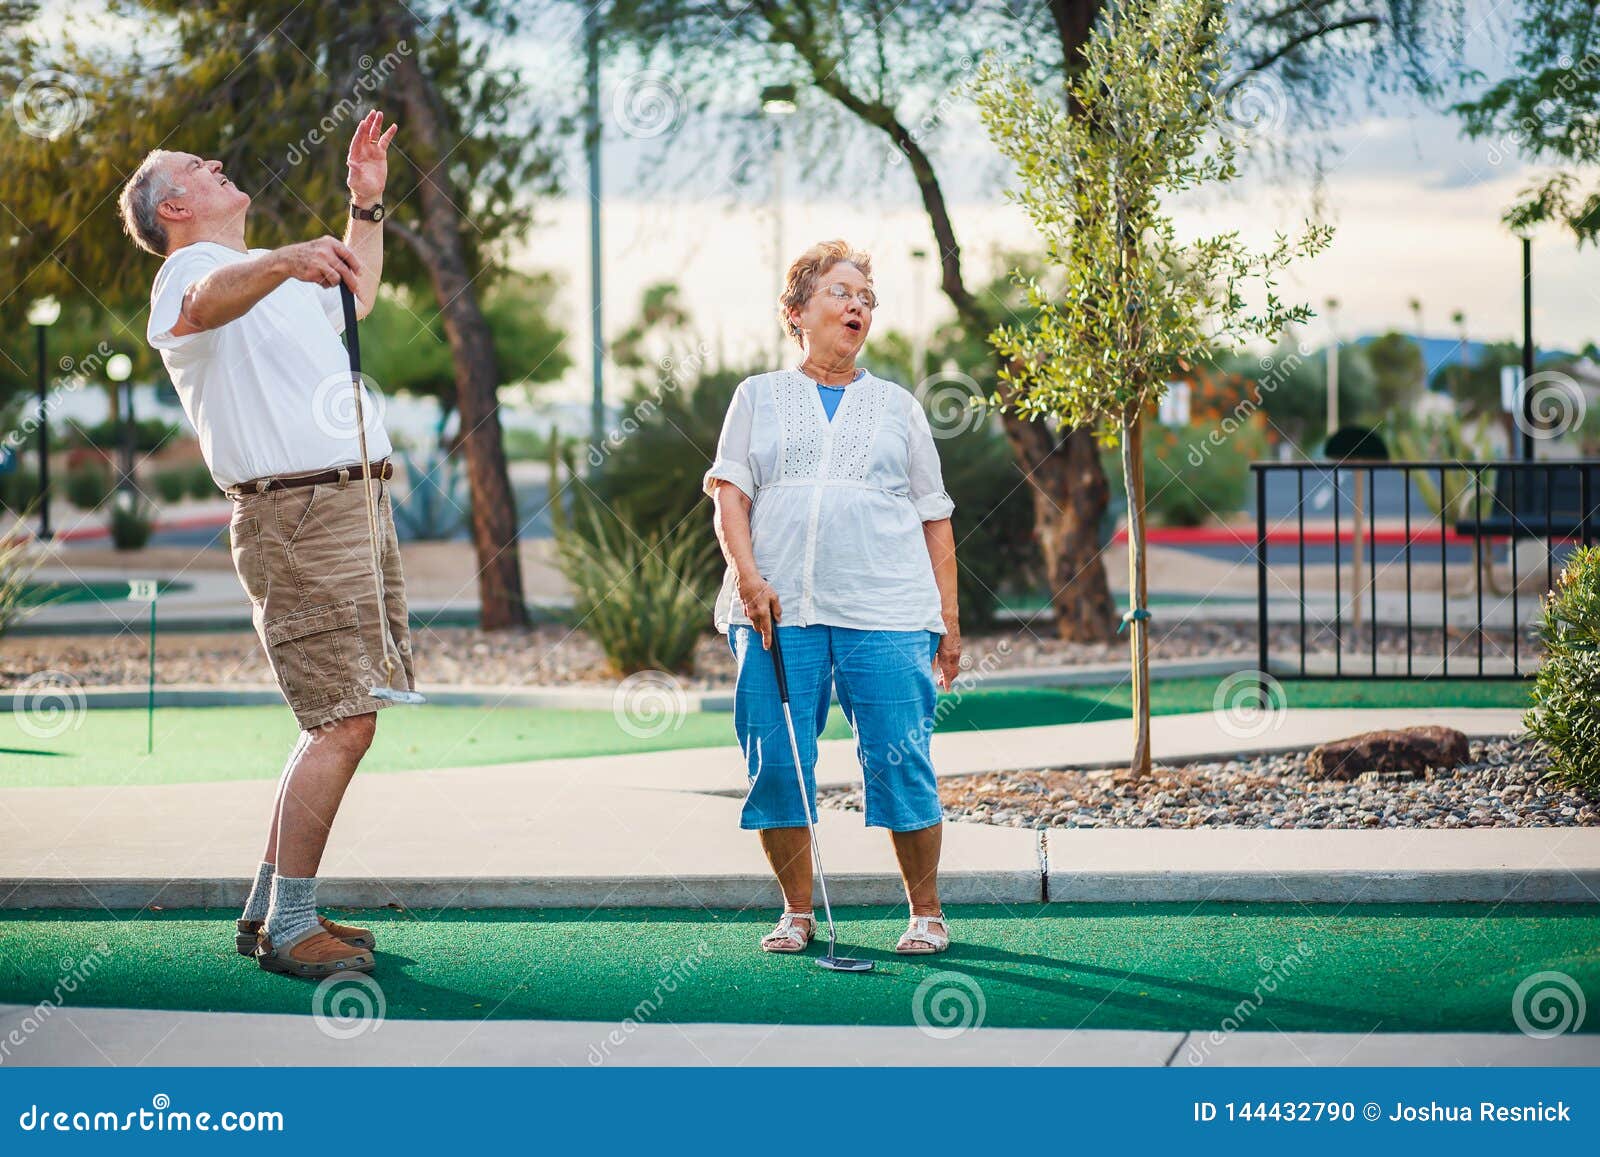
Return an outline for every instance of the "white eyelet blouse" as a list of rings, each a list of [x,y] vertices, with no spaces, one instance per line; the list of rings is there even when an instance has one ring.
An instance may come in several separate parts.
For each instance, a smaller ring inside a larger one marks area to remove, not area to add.
[[[830,423],[814,381],[794,369],[756,375],[740,382],[724,421],[715,459],[702,481],[706,494],[714,494],[717,478],[731,482],[752,499],[751,525],[755,564],[779,596],[783,625],[822,624],[868,630],[929,630],[944,634],[939,595],[921,524],[950,517],[954,504],[944,489],[936,447],[922,406],[908,390],[865,372],[848,386]],[[748,624],[729,566],[714,610],[717,629],[725,633],[730,623]]]

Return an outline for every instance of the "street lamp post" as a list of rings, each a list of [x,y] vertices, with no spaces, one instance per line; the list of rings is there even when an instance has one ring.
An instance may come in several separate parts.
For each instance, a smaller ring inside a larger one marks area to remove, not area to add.
[[[1533,375],[1534,357],[1532,318],[1532,281],[1531,236],[1524,235],[1521,239],[1522,247],[1523,313],[1523,341],[1522,360],[1523,382],[1529,381]],[[1531,461],[1535,458],[1533,431],[1535,427],[1531,390],[1522,390],[1521,459]]]
[[[47,371],[47,329],[59,319],[60,305],[54,297],[45,297],[32,302],[27,313],[27,320],[35,328],[37,359],[37,445],[38,461],[39,539],[48,541],[54,536],[50,523],[49,470],[48,390]]]
[[[1331,437],[1339,429],[1339,348],[1340,342],[1337,321],[1339,302],[1335,297],[1328,297],[1326,301],[1331,337],[1327,357],[1327,436]]]
[[[129,381],[132,370],[132,361],[126,354],[114,354],[108,360],[106,366],[107,377],[112,382],[118,431],[120,467],[118,489],[126,492],[133,489],[133,468],[135,448],[135,422],[132,385]]]
[[[761,95],[761,109],[763,114],[772,118],[773,128],[772,172],[772,199],[774,260],[776,287],[773,299],[775,303],[782,298],[784,283],[783,166],[783,120],[796,111],[796,86],[792,84],[764,86]],[[780,328],[776,340],[773,364],[777,366],[782,360],[786,334]]]
[[[924,281],[926,269],[927,250],[916,246],[911,252],[914,282],[912,288],[912,387],[917,390],[926,377],[926,336],[924,328],[923,306]]]

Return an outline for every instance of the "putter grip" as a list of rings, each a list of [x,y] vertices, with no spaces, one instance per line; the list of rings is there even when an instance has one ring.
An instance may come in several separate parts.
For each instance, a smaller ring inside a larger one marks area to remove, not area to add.
[[[339,285],[344,321],[344,332],[352,374],[361,374],[361,362],[357,321],[354,296],[348,285],[341,281]]]
[[[773,622],[772,629],[772,637],[771,654],[781,702],[789,703],[789,695],[777,624]]]

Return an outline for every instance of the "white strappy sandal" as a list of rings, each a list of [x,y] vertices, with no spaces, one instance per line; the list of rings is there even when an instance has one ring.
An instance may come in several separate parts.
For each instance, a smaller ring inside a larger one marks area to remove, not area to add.
[[[950,942],[947,922],[944,913],[932,916],[912,916],[907,930],[897,943],[894,950],[897,954],[914,955],[936,954],[947,949]],[[937,923],[938,930],[932,928]]]
[[[760,946],[764,951],[790,954],[802,952],[808,946],[816,931],[816,921],[813,911],[798,913],[785,911],[774,930],[761,939]]]

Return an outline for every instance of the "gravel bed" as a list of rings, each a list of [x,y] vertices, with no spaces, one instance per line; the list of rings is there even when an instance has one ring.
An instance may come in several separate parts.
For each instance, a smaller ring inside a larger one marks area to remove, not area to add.
[[[960,776],[939,780],[941,798],[947,820],[1023,828],[1436,828],[1600,826],[1600,800],[1542,782],[1549,761],[1522,737],[1496,737],[1469,741],[1470,762],[1452,772],[1434,770],[1420,777],[1368,776],[1351,782],[1313,778],[1305,772],[1309,750],[1156,768],[1149,777],[1129,781],[1125,772],[1034,769]],[[862,810],[860,789],[834,789],[819,793],[820,806],[849,811]]]
[[[524,632],[484,632],[460,626],[418,630],[412,635],[420,681],[443,685],[608,686],[616,681],[599,647],[585,632],[547,623]],[[56,672],[87,686],[144,683],[149,668],[145,634],[130,630],[115,636],[23,636],[0,640],[0,689],[13,687],[39,672]],[[223,633],[163,633],[158,636],[157,683],[270,683],[271,674],[254,634],[242,631]],[[1098,663],[1126,663],[1127,641],[1091,645],[1067,643],[1041,634],[1041,624],[966,635],[963,650],[972,667],[985,672]],[[1152,632],[1152,658],[1165,659],[1237,657],[1252,667],[1257,648],[1253,623],[1192,619]],[[709,634],[697,646],[693,675],[681,677],[684,689],[726,689],[734,682],[734,662],[723,635]],[[1298,654],[1298,625],[1278,624],[1273,627],[1273,654]],[[1404,653],[1404,631],[1380,629],[1380,653]],[[1439,631],[1415,633],[1416,651],[1439,651]],[[1460,649],[1471,636],[1452,633],[1451,645]],[[1330,637],[1315,652],[1332,654]],[[1498,644],[1509,653],[1509,635]]]

